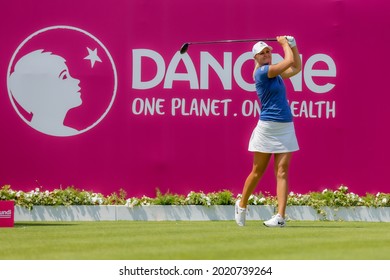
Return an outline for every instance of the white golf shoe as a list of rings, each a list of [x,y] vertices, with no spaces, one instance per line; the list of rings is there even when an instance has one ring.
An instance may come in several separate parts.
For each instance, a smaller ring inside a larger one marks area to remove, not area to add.
[[[238,226],[245,226],[246,216],[246,208],[242,208],[239,206],[240,200],[237,200],[235,204],[235,220]]]
[[[272,218],[268,220],[263,222],[264,225],[268,227],[284,227],[286,224],[285,219],[279,214],[272,216]]]

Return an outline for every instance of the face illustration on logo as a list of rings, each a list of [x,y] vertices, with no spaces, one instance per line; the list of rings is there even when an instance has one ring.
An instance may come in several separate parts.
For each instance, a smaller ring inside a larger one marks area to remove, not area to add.
[[[77,134],[78,130],[64,125],[64,120],[68,111],[73,108],[80,106],[82,103],[79,84],[80,81],[72,77],[65,63],[65,59],[52,53],[41,50],[36,50],[24,56],[16,63],[14,71],[10,76],[9,84],[11,93],[14,98],[22,108],[32,115],[31,126],[40,131],[47,134],[61,136]]]
[[[75,136],[90,130],[101,122],[108,113],[113,104],[116,95],[117,85],[117,74],[115,64],[110,53],[100,40],[88,32],[72,26],[52,26],[37,31],[26,38],[16,49],[11,59],[8,67],[7,80],[9,98],[16,112],[24,122],[37,131],[48,135],[64,137],[69,136]]]

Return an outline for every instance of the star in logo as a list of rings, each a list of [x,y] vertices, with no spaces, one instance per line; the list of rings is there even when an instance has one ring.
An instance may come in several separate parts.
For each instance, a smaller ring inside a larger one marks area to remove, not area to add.
[[[97,54],[97,48],[96,48],[93,50],[91,50],[91,49],[87,47],[88,55],[83,59],[90,60],[91,64],[91,68],[93,68],[96,61],[101,62],[102,62],[100,58]]]

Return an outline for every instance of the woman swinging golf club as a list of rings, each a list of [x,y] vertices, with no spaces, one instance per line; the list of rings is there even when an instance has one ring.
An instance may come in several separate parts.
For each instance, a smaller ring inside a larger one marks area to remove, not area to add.
[[[255,44],[252,50],[255,62],[254,77],[257,92],[261,105],[261,109],[260,118],[250,138],[248,150],[253,152],[253,167],[245,182],[242,193],[241,199],[237,200],[235,207],[235,217],[236,223],[240,226],[244,226],[246,217],[247,202],[263,175],[273,154],[274,156],[274,173],[276,178],[277,186],[278,213],[269,220],[264,222],[264,225],[270,227],[281,227],[285,226],[285,214],[288,192],[288,173],[292,152],[299,150],[294,127],[292,114],[286,96],[286,89],[283,80],[293,76],[301,71],[301,61],[294,37],[290,36],[277,36],[277,41],[284,51],[284,59],[280,62],[276,64],[272,64],[272,48],[262,41]]]

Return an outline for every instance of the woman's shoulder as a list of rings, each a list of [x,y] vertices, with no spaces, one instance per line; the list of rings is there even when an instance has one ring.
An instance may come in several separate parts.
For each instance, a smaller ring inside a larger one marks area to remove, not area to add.
[[[268,73],[269,65],[263,65],[259,67],[258,67],[255,72],[254,75],[255,80],[261,80],[265,78],[268,78]]]

